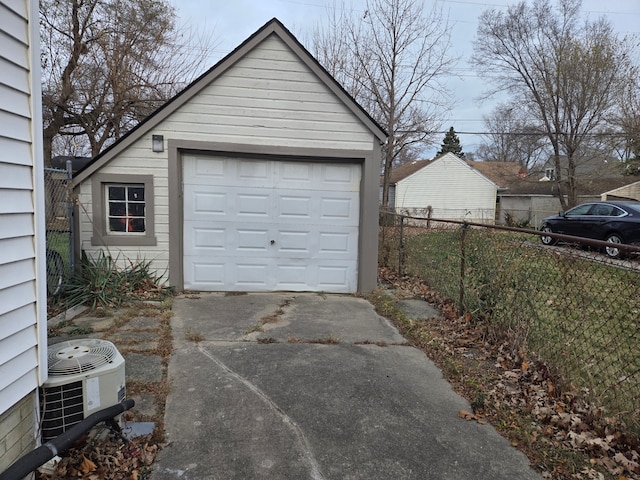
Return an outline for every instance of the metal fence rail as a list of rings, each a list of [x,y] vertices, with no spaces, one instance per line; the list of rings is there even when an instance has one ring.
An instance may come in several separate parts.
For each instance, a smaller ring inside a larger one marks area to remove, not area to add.
[[[579,246],[563,243],[553,247],[541,245],[538,231],[428,219],[428,223],[415,218],[396,216],[393,222],[386,216],[386,226],[380,227],[380,265],[395,268],[401,273],[420,276],[435,290],[456,303],[460,312],[486,324],[488,333],[497,341],[508,341],[515,352],[523,347],[558,371],[563,380],[582,393],[608,416],[616,417],[635,430],[640,430],[640,265],[639,248],[625,248],[627,255],[625,260],[611,259],[602,253],[603,242],[584,240]],[[576,237],[556,236],[569,242]]]
[[[74,267],[73,236],[73,207],[69,185],[72,177],[71,162],[67,162],[67,170],[48,168],[44,168],[45,192],[47,259],[47,288],[48,296],[54,296],[59,292],[65,279],[69,277],[73,271]]]

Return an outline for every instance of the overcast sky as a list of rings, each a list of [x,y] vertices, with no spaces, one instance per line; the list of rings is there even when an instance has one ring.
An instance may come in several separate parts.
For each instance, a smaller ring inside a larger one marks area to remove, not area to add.
[[[308,48],[307,39],[317,23],[327,16],[327,6],[343,4],[340,0],[171,0],[177,11],[181,23],[191,24],[200,30],[212,31],[216,46],[209,67],[230,52],[269,20],[276,17]],[[476,100],[483,90],[482,80],[477,77],[467,61],[472,52],[472,43],[477,29],[479,16],[484,10],[493,8],[506,10],[506,5],[517,3],[517,0],[494,0],[487,2],[476,0],[438,0],[452,27],[452,38],[453,54],[462,57],[455,72],[460,78],[450,78],[450,85],[457,102],[441,128],[446,131],[451,125],[459,134],[464,151],[474,152],[480,140],[478,136],[465,134],[461,132],[479,132],[483,130],[482,115],[490,112],[496,101],[480,103]],[[582,13],[593,19],[603,15],[610,20],[619,34],[640,34],[640,0],[583,0]],[[344,0],[352,5],[356,11],[363,8],[365,0]],[[440,145],[436,145],[433,150],[427,151],[427,156],[434,155]],[[432,5],[431,1],[425,1],[426,10]]]

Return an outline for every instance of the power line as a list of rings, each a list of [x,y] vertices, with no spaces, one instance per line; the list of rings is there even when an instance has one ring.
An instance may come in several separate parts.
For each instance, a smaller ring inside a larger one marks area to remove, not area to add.
[[[516,136],[537,136],[542,137],[548,134],[545,132],[504,132],[472,131],[455,131],[456,135],[493,135]],[[623,132],[603,132],[601,133],[594,133],[586,134],[583,136],[592,137],[599,137],[603,136],[614,137],[624,137],[629,135]],[[431,135],[438,134],[446,134],[450,131],[433,131],[411,130],[397,130],[396,133],[414,133]],[[568,133],[562,132],[554,134],[559,136],[568,135]]]

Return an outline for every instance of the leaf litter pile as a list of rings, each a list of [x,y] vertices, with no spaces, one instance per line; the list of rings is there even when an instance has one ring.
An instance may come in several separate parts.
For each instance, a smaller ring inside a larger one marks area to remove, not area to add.
[[[126,442],[120,440],[98,439],[87,441],[84,445],[70,449],[55,466],[52,474],[40,474],[39,480],[63,480],[80,478],[91,480],[143,480],[149,478],[151,467],[158,451],[158,445],[151,443],[149,437],[139,437]]]
[[[469,400],[472,411],[460,410],[459,416],[468,421],[489,422],[518,448],[528,456],[532,464],[546,479],[640,479],[640,446],[638,436],[625,431],[615,418],[607,417],[596,407],[587,403],[581,395],[559,380],[550,367],[535,359],[529,358],[525,350],[513,351],[512,343],[507,340],[499,344],[492,343],[482,322],[473,323],[468,315],[459,315],[453,302],[444,300],[418,278],[398,275],[390,269],[381,268],[378,276],[384,286],[394,291],[394,299],[422,299],[438,307],[441,317],[417,321],[405,317],[392,299],[380,290],[370,298],[381,314],[393,320],[404,335],[436,362],[455,389]]]

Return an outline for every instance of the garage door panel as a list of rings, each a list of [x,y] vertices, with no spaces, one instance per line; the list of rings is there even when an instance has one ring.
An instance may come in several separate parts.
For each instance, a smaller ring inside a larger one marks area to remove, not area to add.
[[[195,249],[200,250],[205,249],[217,251],[224,251],[227,243],[226,238],[226,229],[222,228],[195,227],[191,230],[191,234],[188,238],[191,249]]]
[[[224,288],[225,283],[227,276],[224,262],[203,261],[192,258],[187,264],[189,268],[185,270],[184,275],[185,289],[198,289],[203,287],[212,288]]]
[[[318,244],[319,244],[318,253],[321,256],[333,257],[335,258],[341,256],[349,256],[355,247],[357,249],[357,234],[354,232],[333,232],[320,232]]]
[[[308,289],[309,281],[309,269],[307,265],[301,264],[299,265],[279,265],[276,273],[278,280],[277,284],[274,285],[274,289],[285,290],[303,290]]]
[[[281,219],[293,219],[294,221],[307,220],[312,219],[312,200],[310,196],[306,195],[278,195],[277,204],[278,217]]]
[[[320,265],[318,269],[318,276],[317,285],[320,290],[331,293],[341,293],[346,285],[350,292],[357,290],[357,285],[353,283],[353,279],[357,278],[356,271],[356,262],[349,264]]]
[[[348,292],[357,291],[357,259],[358,255],[360,166],[351,164],[325,164],[317,162],[285,162],[213,157],[213,163],[204,156],[193,157],[189,155],[184,157],[184,269],[185,289],[229,291],[270,291],[274,290]]]
[[[313,183],[315,174],[314,169],[315,165],[309,163],[299,162],[282,162],[277,165],[276,174],[275,186],[279,188],[303,188],[308,190]]]
[[[237,164],[237,180],[240,182],[234,184],[249,186],[257,185],[262,186],[272,182],[272,174],[271,162],[267,161],[253,160],[238,160],[228,159],[229,162]],[[233,177],[228,177],[232,181],[233,183]]]
[[[252,252],[258,252],[264,254],[266,253],[267,249],[270,245],[270,239],[271,235],[269,229],[248,229],[242,228],[236,230],[237,236],[237,242],[236,251],[241,254]]]
[[[228,169],[233,166],[228,162],[228,159],[208,156],[192,156],[190,162],[185,165],[185,173],[184,178],[189,180],[193,183],[215,184],[223,182],[224,178],[229,176]]]
[[[360,188],[360,170],[352,168],[352,165],[346,164],[320,164],[320,184],[323,188],[323,190],[332,190],[358,192]]]
[[[255,194],[239,193],[235,195],[235,203],[237,206],[237,215],[243,217],[251,216],[252,217],[261,217],[265,218],[269,217],[269,213],[271,205],[271,197],[267,194]]]
[[[357,225],[358,214],[356,204],[358,203],[356,199],[349,197],[329,196],[325,196],[320,199],[319,215],[320,221],[328,221],[346,223],[350,225]]]
[[[189,211],[193,212],[193,217],[196,217],[200,215],[214,216],[223,216],[227,214],[227,193],[221,192],[211,192],[196,191],[191,194],[187,200],[185,197],[185,208],[189,208]]]
[[[238,286],[240,290],[249,289],[253,290],[254,289],[263,290],[269,288],[268,279],[269,265],[262,262],[254,262],[250,263],[241,263],[235,265],[235,285]]]
[[[307,230],[287,231],[289,230],[280,230],[278,234],[276,242],[277,246],[278,254],[285,256],[294,255],[300,255],[307,256],[310,252],[310,248],[312,245],[311,232]]]

